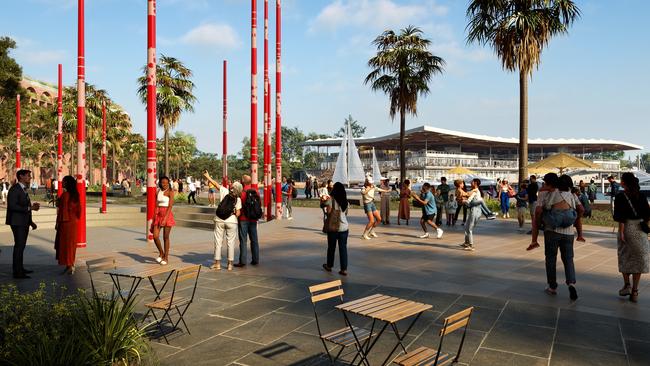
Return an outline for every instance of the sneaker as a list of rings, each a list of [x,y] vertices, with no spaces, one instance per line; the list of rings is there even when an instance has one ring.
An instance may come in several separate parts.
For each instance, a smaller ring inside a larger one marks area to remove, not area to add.
[[[437,229],[436,230],[436,234],[437,232],[436,238],[438,239],[442,238],[443,234],[443,230],[439,228]]]
[[[568,287],[570,295],[570,299],[573,301],[577,300],[578,298],[577,292],[574,285],[569,285]]]
[[[286,219],[288,220],[293,220],[293,217],[291,216]]]
[[[221,270],[221,266],[220,262],[216,261],[210,266],[210,269],[217,270]]]
[[[460,247],[464,248],[468,246],[470,244],[466,243],[462,243],[464,244],[459,244]]]
[[[487,220],[494,220],[498,217],[494,214],[491,214],[487,216]]]
[[[469,245],[464,246],[464,250],[469,251],[474,251],[473,245],[469,244]]]
[[[375,232],[374,230],[371,230],[369,234],[371,237],[377,238],[378,236]]]
[[[429,237],[429,233],[425,233],[417,237],[424,239],[424,238],[428,238]]]
[[[553,289],[549,287],[547,287],[544,291],[549,295],[556,295],[557,293],[556,289]]]
[[[371,240],[371,236],[370,238],[367,233],[365,233],[362,235],[362,239],[367,240]]]
[[[156,262],[160,264],[162,261],[162,256],[161,258],[160,256],[156,258]]]
[[[227,268],[228,271],[232,271],[233,269],[233,265],[232,261],[228,261]]]

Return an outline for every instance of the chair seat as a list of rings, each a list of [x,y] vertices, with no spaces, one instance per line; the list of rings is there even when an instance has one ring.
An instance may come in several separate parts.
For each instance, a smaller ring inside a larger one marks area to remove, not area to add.
[[[366,329],[353,326],[354,335],[350,327],[345,327],[326,334],[320,337],[323,339],[341,346],[346,347],[355,344],[355,333],[359,343],[365,340],[371,335],[370,331]]]
[[[191,301],[191,299],[182,297],[174,297],[172,302],[172,297],[168,298],[164,298],[154,302],[145,304],[146,307],[151,308],[164,310],[169,308],[172,306],[177,306],[186,304]]]
[[[393,362],[401,366],[436,366],[445,365],[453,361],[454,358],[447,354],[441,352],[436,365],[435,361],[436,361],[437,350],[425,347],[420,347],[412,351],[407,353],[395,359]]]

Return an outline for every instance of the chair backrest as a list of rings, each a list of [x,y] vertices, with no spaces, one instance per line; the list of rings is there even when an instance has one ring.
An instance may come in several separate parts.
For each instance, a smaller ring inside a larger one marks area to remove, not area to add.
[[[112,269],[117,269],[117,262],[115,257],[102,257],[102,258],[91,260],[86,261],[86,265],[90,278],[92,290],[95,295],[96,291],[93,278],[93,272],[106,271]]]
[[[339,298],[340,302],[343,302],[344,289],[343,291],[342,287],[342,283],[340,280],[336,280],[316,285],[309,286],[310,295],[317,327],[318,333],[322,336],[321,326],[319,320],[316,305],[318,302],[337,297]]]
[[[172,291],[170,305],[173,301],[177,287],[180,284],[187,281],[193,280],[194,282],[192,293],[190,300],[191,303],[195,295],[197,285],[200,272],[202,265],[190,265],[176,270],[176,274]]]
[[[469,307],[450,316],[445,318],[443,328],[439,332],[440,340],[437,353],[436,358],[434,365],[437,364],[439,355],[440,355],[443,343],[444,338],[446,335],[451,333],[462,328],[463,329],[463,333],[456,356],[456,361],[457,361],[461,353],[470,319],[474,308],[473,307]]]

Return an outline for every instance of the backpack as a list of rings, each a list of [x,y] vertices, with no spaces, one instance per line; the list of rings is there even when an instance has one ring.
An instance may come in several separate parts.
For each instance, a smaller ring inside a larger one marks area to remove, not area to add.
[[[246,192],[246,198],[242,208],[244,216],[249,219],[254,220],[258,220],[263,217],[263,213],[261,204],[261,200],[258,192],[254,189],[247,189]]]
[[[567,228],[573,226],[577,218],[577,210],[571,207],[569,208],[563,209],[551,207],[552,208],[544,208],[542,218],[545,228],[551,229],[562,228]]]
[[[216,210],[216,216],[223,220],[227,219],[234,214],[236,202],[237,202],[237,198],[231,194],[227,194],[221,201],[218,206]]]
[[[292,192],[291,195],[292,198],[297,198],[298,194],[298,193],[295,187],[291,187]]]

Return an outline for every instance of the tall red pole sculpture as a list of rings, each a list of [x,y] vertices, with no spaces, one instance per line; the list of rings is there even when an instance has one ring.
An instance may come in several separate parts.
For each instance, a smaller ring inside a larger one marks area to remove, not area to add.
[[[63,192],[62,180],[63,176],[63,140],[62,129],[63,125],[62,112],[62,65],[58,63],[58,88],[57,111],[58,122],[57,139],[57,197],[60,197]]]
[[[271,178],[270,145],[270,101],[269,96],[270,92],[269,75],[268,52],[268,0],[264,0],[264,76],[264,143],[263,147],[264,161],[264,175],[263,179],[264,187],[264,205],[266,212],[266,220],[268,221],[272,218],[271,207]]]
[[[81,215],[78,223],[77,238],[78,243],[76,247],[86,247],[86,194],[85,175],[86,156],[85,143],[85,103],[86,99],[85,92],[85,59],[84,30],[84,0],[78,0],[78,50],[77,81],[77,174],[76,178],[79,195],[79,200],[81,211]]]
[[[101,172],[102,196],[101,213],[107,213],[107,189],[106,185],[107,181],[107,159],[106,155],[107,151],[106,142],[106,131],[107,127],[106,122],[106,107],[105,102],[102,105],[102,143]]]
[[[282,215],[282,196],[281,192],[282,169],[282,165],[281,114],[281,0],[276,0],[276,86],[275,84],[276,90],[276,137],[275,150],[276,185],[275,189],[276,195],[276,218],[280,219]]]
[[[156,201],[156,176],[157,172],[156,143],[156,105],[157,101],[156,88],[156,7],[155,0],[148,0],[148,36],[147,43],[148,47],[147,58],[147,225],[146,229],[148,242],[153,242],[153,235],[149,230],[153,221]]]
[[[223,63],[223,133],[222,140],[223,138],[222,165],[222,183],[224,186],[228,186],[228,173],[227,150],[227,60],[224,60]]]
[[[16,99],[16,166],[17,171],[21,168],[21,157],[20,144],[21,132],[20,128],[21,120],[21,111],[20,98],[20,94],[17,94]]]
[[[251,123],[250,127],[251,137],[251,172],[252,184],[255,189],[258,185],[258,156],[257,133],[257,0],[251,0],[252,13],[251,14],[251,95]]]

